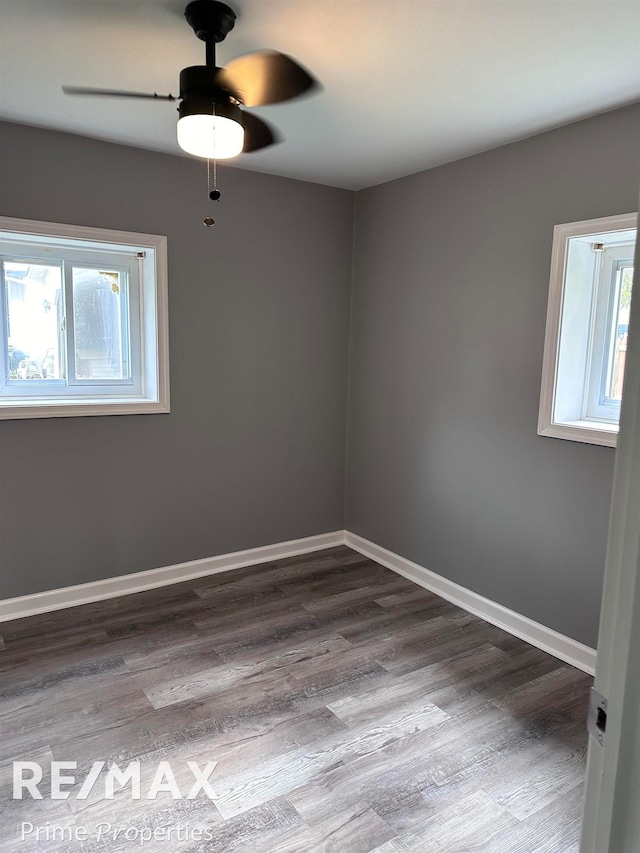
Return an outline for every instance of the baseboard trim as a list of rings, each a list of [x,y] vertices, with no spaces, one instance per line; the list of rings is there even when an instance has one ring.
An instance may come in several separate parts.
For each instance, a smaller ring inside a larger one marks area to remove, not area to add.
[[[312,552],[344,544],[345,534],[343,530],[220,555],[215,557],[196,560],[135,573],[8,599],[0,601],[0,622],[7,621],[143,591],[248,566]]]
[[[16,619],[143,591],[235,569],[321,550],[343,544],[466,610],[587,673],[594,674],[596,661],[595,650],[557,632],[447,579],[354,533],[339,530],[332,532],[245,550],[97,581],[13,598],[0,601],[0,623]]]
[[[345,544],[354,550],[390,569],[456,605],[519,638],[589,674],[594,674],[596,661],[595,650],[455,583],[356,534],[345,531]]]

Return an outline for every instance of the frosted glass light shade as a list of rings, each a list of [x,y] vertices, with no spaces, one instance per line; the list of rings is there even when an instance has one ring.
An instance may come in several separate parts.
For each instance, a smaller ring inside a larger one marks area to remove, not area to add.
[[[177,128],[177,140],[180,147],[188,153],[200,157],[212,159],[226,159],[234,157],[241,153],[244,143],[244,129],[240,123],[234,120],[223,116],[207,114],[193,114],[181,117],[178,121]]]

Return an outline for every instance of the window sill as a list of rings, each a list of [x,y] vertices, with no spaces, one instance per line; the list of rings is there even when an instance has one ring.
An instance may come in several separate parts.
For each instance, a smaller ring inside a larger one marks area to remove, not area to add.
[[[610,424],[599,422],[581,420],[558,423],[552,423],[538,429],[538,435],[610,447],[616,447],[619,428],[617,424]]]
[[[98,399],[84,398],[76,400],[45,400],[41,399],[36,402],[29,402],[24,399],[4,400],[0,404],[0,420],[60,417],[74,417],[106,415],[151,414],[167,413],[170,411],[168,399],[164,401],[128,397],[124,398]]]

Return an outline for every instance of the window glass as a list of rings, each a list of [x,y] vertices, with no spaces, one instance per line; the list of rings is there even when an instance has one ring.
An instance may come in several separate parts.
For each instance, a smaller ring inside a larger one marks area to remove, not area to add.
[[[126,360],[126,341],[128,337],[128,317],[126,313],[124,275],[117,271],[92,269],[73,266],[72,270],[73,292],[73,321],[75,376],[76,380],[91,379],[125,379],[129,376]]]
[[[634,270],[632,266],[621,266],[617,271],[616,294],[611,331],[611,343],[607,368],[607,376],[604,396],[605,400],[611,400],[620,403],[622,398],[625,362],[626,358],[628,330]]]
[[[7,260],[3,265],[5,291],[7,302],[7,349],[9,378],[15,380],[47,381],[62,380],[65,376],[64,348],[61,344],[62,324],[64,314],[61,265],[50,265],[30,260],[15,261]]]

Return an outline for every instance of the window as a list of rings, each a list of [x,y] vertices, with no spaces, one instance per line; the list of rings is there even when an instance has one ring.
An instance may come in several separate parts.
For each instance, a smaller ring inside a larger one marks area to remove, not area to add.
[[[538,434],[615,447],[618,432],[634,267],[634,254],[637,231],[637,214],[629,214],[555,226],[554,233]]]
[[[169,412],[166,253],[166,237],[137,234],[0,217],[0,418],[15,418]]]

